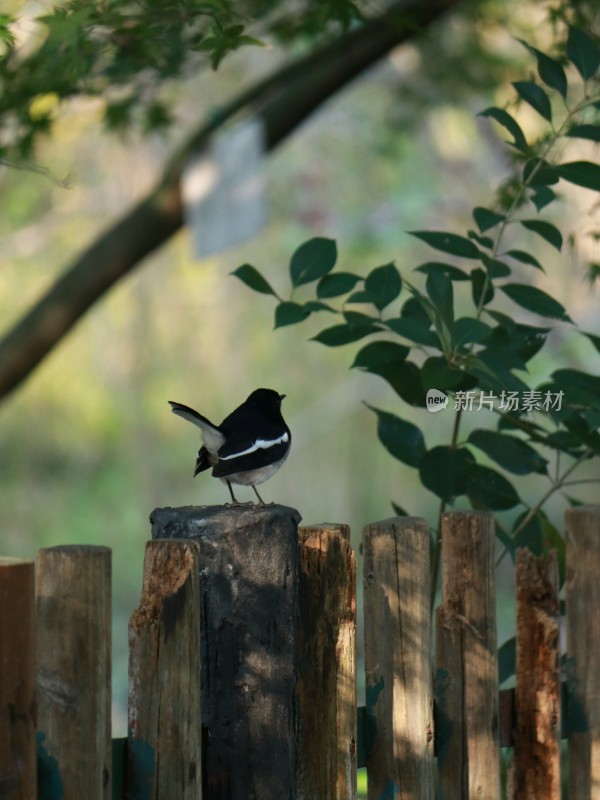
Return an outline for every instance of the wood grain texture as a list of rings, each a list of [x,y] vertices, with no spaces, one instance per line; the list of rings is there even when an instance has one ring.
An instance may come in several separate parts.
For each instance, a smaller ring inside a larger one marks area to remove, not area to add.
[[[39,550],[36,561],[37,681],[38,729],[45,755],[56,762],[63,800],[109,800],[111,793],[111,554],[110,548],[72,545]]]
[[[560,704],[559,645],[559,580],[556,553],[536,558],[528,549],[518,548],[516,555],[517,629],[516,640],[516,725],[514,763],[515,775],[515,800],[560,800]]]
[[[368,799],[393,798],[397,800],[431,800],[434,794],[433,761],[433,706],[430,652],[429,569],[429,526],[424,520],[416,518],[392,518],[365,527],[363,535],[365,629],[366,708],[367,743]]]
[[[356,590],[355,582],[356,564],[347,526],[322,525],[300,528],[299,626],[298,635],[298,753],[297,800],[354,800],[356,793]]]
[[[299,514],[295,510],[276,505],[250,506],[159,508],[151,516],[153,539],[182,538],[196,540],[200,546],[201,646],[201,714],[204,731],[203,790],[205,800],[292,800],[296,795],[296,658],[299,558],[298,528]]]
[[[201,751],[202,747],[200,704],[200,622],[199,545],[193,541],[168,540],[147,542],[143,585],[140,605],[132,614],[129,626],[130,661],[129,672],[128,779],[132,796],[156,800],[171,797],[181,800],[200,800],[202,793]]]
[[[458,798],[476,798],[480,800],[497,800],[500,796],[498,677],[496,627],[495,566],[494,562],[495,542],[493,517],[489,512],[461,511],[442,514],[442,601],[436,617],[436,690],[437,704],[436,735],[441,797],[451,800]]]
[[[36,771],[35,709],[35,620],[34,565],[33,561],[0,557],[0,799],[5,800],[34,800],[37,796]]]
[[[568,744],[568,800],[595,800],[600,794],[600,506],[578,506],[567,510],[565,516],[566,538],[566,614],[567,636],[567,677],[569,693],[568,714],[569,739]]]

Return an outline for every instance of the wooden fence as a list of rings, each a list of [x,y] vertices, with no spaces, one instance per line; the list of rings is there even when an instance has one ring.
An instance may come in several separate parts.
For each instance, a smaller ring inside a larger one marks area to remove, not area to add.
[[[128,739],[111,741],[110,549],[99,547],[59,547],[41,550],[35,562],[0,559],[0,800],[123,800],[351,800],[356,797],[356,766],[368,767],[368,800],[501,799],[500,748],[514,748],[506,797],[557,800],[561,795],[561,729],[568,740],[568,800],[600,799],[600,506],[579,506],[566,512],[566,654],[561,658],[557,558],[518,550],[516,562],[517,604],[516,689],[499,692],[496,633],[495,544],[493,517],[485,512],[451,512],[442,519],[442,598],[432,626],[429,610],[429,528],[417,518],[394,518],[366,526],[363,535],[366,705],[357,709],[355,561],[347,525],[298,526],[298,513],[282,506],[159,509],[152,514],[152,541],[147,544],[141,602],[130,619],[129,728]],[[435,631],[435,660],[431,660],[432,627]]]

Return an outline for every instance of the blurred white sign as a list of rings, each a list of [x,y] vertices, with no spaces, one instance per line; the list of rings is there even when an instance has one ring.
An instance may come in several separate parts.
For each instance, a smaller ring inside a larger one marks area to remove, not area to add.
[[[265,226],[266,212],[262,171],[262,161],[264,150],[264,133],[262,121],[258,119],[251,119],[225,131],[214,138],[210,146],[187,164],[182,177],[182,191],[185,209],[185,220],[191,232],[195,257],[200,258],[216,253],[256,235]]]

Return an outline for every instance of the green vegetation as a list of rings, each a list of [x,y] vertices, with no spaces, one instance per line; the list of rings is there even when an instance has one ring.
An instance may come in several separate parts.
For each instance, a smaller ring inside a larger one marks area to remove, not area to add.
[[[582,335],[600,352],[600,337],[575,325],[561,302],[539,286],[545,249],[535,256],[523,242],[524,231],[535,234],[534,240],[562,252],[564,236],[556,225],[539,215],[558,201],[559,181],[600,192],[600,166],[591,160],[563,160],[564,139],[600,140],[600,89],[597,78],[600,63],[600,46],[584,31],[570,25],[558,59],[522,42],[535,57],[539,79],[512,82],[519,98],[549,124],[533,141],[528,139],[513,113],[494,105],[480,114],[497,122],[510,134],[514,171],[499,189],[494,207],[475,206],[472,213],[475,226],[462,233],[422,230],[410,233],[444,257],[444,261],[427,261],[414,268],[418,278],[425,275],[424,289],[391,262],[374,268],[364,277],[347,269],[336,271],[337,243],[327,238],[311,238],[294,252],[289,263],[290,292],[283,298],[260,272],[247,262],[233,273],[255,292],[276,298],[275,329],[297,324],[318,313],[337,320],[312,338],[325,346],[336,347],[370,339],[356,354],[352,367],[385,379],[405,406],[438,410],[427,401],[432,397],[455,404],[446,425],[446,439],[442,444],[428,445],[427,419],[418,426],[408,418],[369,405],[377,417],[377,436],[387,451],[402,464],[417,470],[421,485],[439,499],[438,515],[427,515],[434,528],[431,604],[435,602],[440,561],[439,517],[462,496],[474,508],[500,512],[516,510],[509,527],[497,519],[497,535],[503,551],[514,557],[517,547],[527,546],[539,555],[550,547],[558,552],[561,577],[564,581],[564,540],[544,506],[557,493],[566,505],[580,502],[569,493],[580,486],[599,483],[580,468],[600,455],[600,382],[597,353],[591,370],[573,369],[567,360],[554,361],[552,371],[528,381],[529,364],[564,326],[566,335]],[[546,481],[533,500],[517,490],[514,476],[541,475]],[[393,508],[400,514],[414,513],[407,492]],[[314,296],[301,302],[299,295],[305,285],[312,285]],[[514,654],[510,641],[504,651]],[[398,306],[400,296],[409,296]]]
[[[191,260],[186,232],[179,233],[126,279],[114,284],[3,403],[0,420],[1,552],[29,556],[39,547],[70,542],[109,544],[114,550],[116,688],[121,701],[125,693],[126,619],[138,601],[148,514],[154,506],[223,502],[227,496],[219,482],[190,478],[198,441],[173,422],[165,402],[174,396],[219,417],[260,384],[286,392],[286,415],[295,437],[289,462],[268,485],[267,497],[298,507],[307,523],[330,519],[349,522],[357,537],[363,524],[388,515],[391,503],[430,518],[432,490],[441,502],[492,504],[509,548],[533,531],[541,543],[556,536],[565,500],[557,491],[525,525],[526,515],[572,464],[596,446],[589,396],[596,386],[582,378],[583,422],[551,413],[540,418],[543,439],[561,433],[551,448],[535,439],[530,418],[528,431],[497,427],[497,412],[462,413],[455,437],[461,494],[446,471],[422,486],[422,461],[443,452],[451,460],[446,411],[433,416],[423,408],[424,378],[453,394],[456,371],[485,388],[505,355],[501,376],[531,387],[574,388],[572,373],[551,377],[560,367],[584,375],[595,371],[598,330],[593,285],[598,271],[597,226],[588,206],[597,175],[577,162],[595,160],[596,107],[579,108],[585,75],[593,66],[594,37],[587,4],[562,4],[547,24],[544,4],[490,1],[451,4],[453,13],[439,19],[435,3],[417,4],[433,17],[375,68],[363,75],[264,161],[271,217],[261,238],[198,264]],[[168,155],[237,96],[287,64],[287,56],[304,57],[360,26],[372,7],[342,2],[294,4],[294,19],[287,14],[288,4],[235,4],[174,2],[165,26],[165,4],[103,3],[108,17],[99,19],[101,4],[67,2],[43,7],[46,19],[35,21],[29,5],[13,2],[0,17],[0,121],[1,197],[0,310],[4,339],[109,224],[118,223],[160,178]],[[237,264],[257,263],[278,294],[293,252],[295,288],[278,312],[279,333],[271,334],[271,309],[229,276]],[[562,38],[567,21],[583,32],[564,53],[554,49],[554,28]],[[303,346],[290,320],[300,314],[312,338],[334,347]],[[596,499],[594,483],[567,486],[567,502]],[[586,458],[570,480],[595,480],[594,462]],[[320,243],[316,262],[297,246],[312,239]],[[442,248],[412,274],[427,245]],[[505,607],[501,642],[512,630],[510,607]],[[567,78],[568,127],[563,103],[562,74]],[[514,161],[499,142],[509,134]],[[126,244],[116,233],[111,241],[117,251]],[[591,336],[579,336],[564,314]],[[592,99],[594,79],[588,75],[585,89]],[[513,83],[522,108],[513,110]],[[374,443],[374,423],[385,448]]]

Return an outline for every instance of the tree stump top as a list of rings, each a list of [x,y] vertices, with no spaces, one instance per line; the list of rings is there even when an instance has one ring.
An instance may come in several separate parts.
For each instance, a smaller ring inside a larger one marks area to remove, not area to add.
[[[297,510],[283,505],[273,504],[262,506],[254,504],[244,504],[242,505],[222,505],[173,507],[157,508],[150,515],[153,538],[157,538],[157,534],[160,530],[160,538],[193,538],[206,535],[215,536],[235,530],[241,532],[246,529],[264,525],[267,517],[270,524],[278,520],[291,519],[297,525],[301,520],[301,516]]]

